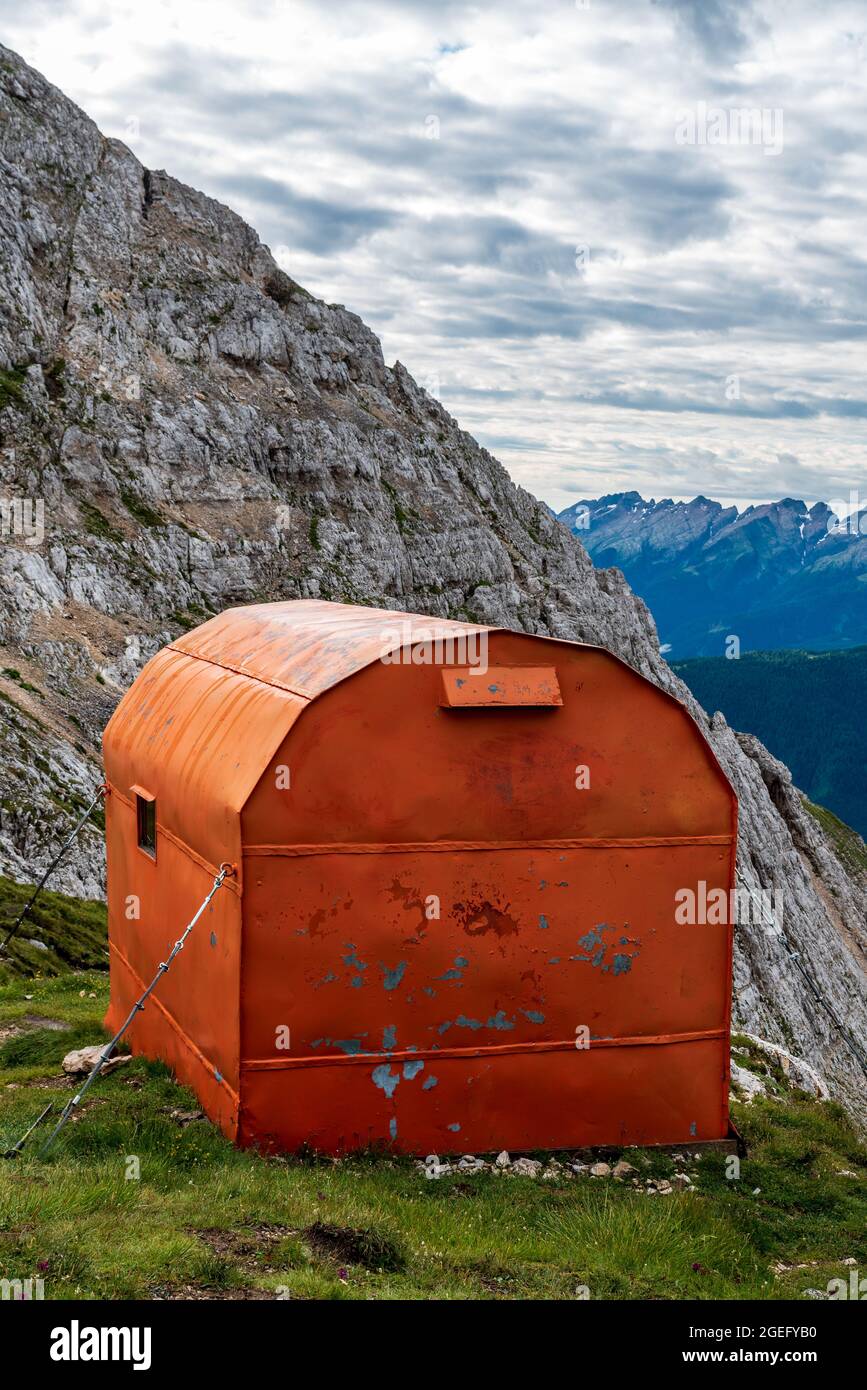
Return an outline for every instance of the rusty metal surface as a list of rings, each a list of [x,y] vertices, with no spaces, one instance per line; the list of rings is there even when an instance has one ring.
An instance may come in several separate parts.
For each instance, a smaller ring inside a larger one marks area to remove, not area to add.
[[[737,803],[704,738],[684,708],[601,648],[488,630],[489,670],[554,672],[531,687],[562,705],[443,707],[443,666],[380,661],[383,626],[405,636],[407,615],[301,602],[229,611],[157,656],[128,693],[106,732],[112,1016],[117,1015],[220,859],[238,860],[239,879],[179,970],[133,1046],[168,1059],[226,1133],[242,1143],[292,1149],[303,1142],[330,1152],[378,1141],[411,1152],[709,1141],[726,1137],[732,928],[676,924],[673,895],[684,886],[732,887]],[[157,796],[157,861],[137,850],[130,788],[135,782]],[[145,904],[140,922],[127,920],[123,905],[132,892]],[[576,1048],[576,1028],[589,1030],[590,1047]],[[590,768],[590,787],[575,786],[581,767]],[[415,635],[437,620],[412,618]]]
[[[408,642],[424,641],[427,635],[465,637],[490,630],[482,626],[426,616],[315,600],[302,600],[230,609],[174,641],[173,648],[310,699],[378,659],[384,650],[391,650]]]

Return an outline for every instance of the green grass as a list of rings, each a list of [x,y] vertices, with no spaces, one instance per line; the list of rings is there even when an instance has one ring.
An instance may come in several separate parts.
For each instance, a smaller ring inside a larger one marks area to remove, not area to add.
[[[106,965],[106,908],[102,902],[81,900],[44,889],[4,954],[0,959],[0,983],[15,974],[52,976],[66,971],[74,965],[98,967]],[[32,885],[22,885],[0,876],[0,941],[14,923],[32,893]],[[49,949],[43,950],[29,944],[31,939],[40,941]]]
[[[14,367],[10,369],[0,369],[0,410],[9,405],[22,405],[24,401],[23,386],[26,376],[26,370],[22,367]]]
[[[805,808],[820,825],[831,843],[835,853],[846,870],[855,875],[867,874],[867,851],[862,837],[825,807],[816,805],[803,795],[802,802]]]
[[[121,500],[128,511],[143,527],[154,528],[164,526],[165,522],[164,518],[137,495],[128,489],[121,487],[120,492]]]
[[[410,1160],[372,1152],[338,1162],[309,1156],[266,1158],[234,1149],[204,1118],[182,1124],[172,1111],[197,1112],[197,1101],[161,1063],[135,1058],[97,1082],[45,1161],[39,1158],[39,1131],[21,1158],[0,1161],[0,1279],[43,1278],[46,1298],[250,1297],[324,1299],[571,1299],[586,1289],[596,1299],[782,1299],[846,1274],[846,1257],[867,1268],[867,1157],[841,1108],[789,1090],[782,1074],[745,1039],[735,1039],[740,1063],[764,1074],[774,1097],[735,1107],[735,1119],[750,1148],[737,1182],[726,1176],[727,1157],[710,1153],[692,1167],[697,1191],[655,1197],[620,1183],[583,1176],[554,1182],[483,1174],[427,1181]],[[68,968],[77,950],[98,955],[104,934],[104,909],[49,893],[36,910],[32,935],[55,936],[50,970],[45,951],[0,975],[0,1150],[11,1146],[50,1100],[58,1112],[71,1093],[60,1066],[67,1051],[102,1039],[109,980],[104,970]],[[629,1149],[623,1154],[643,1175],[671,1176],[675,1165],[666,1151]],[[0,915],[11,920],[27,889],[0,880]]]
[[[584,1177],[554,1183],[484,1174],[427,1181],[409,1160],[369,1154],[340,1162],[302,1158],[265,1159],[235,1150],[203,1119],[180,1125],[171,1110],[196,1111],[196,1101],[161,1064],[135,1059],[95,1085],[80,1118],[70,1124],[45,1162],[31,1143],[26,1157],[0,1163],[0,1278],[43,1277],[48,1297],[227,1296],[238,1292],[319,1299],[538,1299],[571,1298],[585,1285],[593,1298],[717,1299],[794,1297],[846,1272],[841,1260],[850,1256],[867,1266],[867,1160],[840,1108],[798,1095],[738,1108],[737,1119],[750,1148],[738,1182],[727,1180],[723,1155],[708,1155],[695,1165],[697,1193],[652,1197],[615,1182]],[[0,1140],[11,1145],[50,1099],[62,1106],[70,1091],[51,1087],[66,1051],[101,1037],[108,982],[103,972],[80,972],[45,979],[11,980],[0,988],[0,1030],[16,1024],[21,1029],[0,1047]],[[628,1160],[661,1175],[673,1171],[668,1154],[629,1150]],[[68,1024],[65,1033],[47,1027],[48,1018]],[[774,1263],[809,1266],[773,1273]],[[132,1158],[139,1162],[139,1178],[128,1178]]]

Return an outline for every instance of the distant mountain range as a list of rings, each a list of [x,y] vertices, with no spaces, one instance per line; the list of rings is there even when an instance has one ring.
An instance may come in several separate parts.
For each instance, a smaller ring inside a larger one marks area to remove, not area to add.
[[[756,735],[791,770],[794,781],[813,802],[828,808],[863,836],[867,836],[867,780],[863,774],[867,757],[867,726],[863,717],[867,698],[867,645],[853,650],[819,653],[796,651],[752,653],[733,661],[723,657],[674,663],[674,668],[707,711],[721,710],[732,727]],[[863,846],[856,851],[867,864]]]
[[[867,511],[841,522],[829,506],[820,502],[808,508],[803,501],[789,498],[744,510],[699,496],[689,502],[645,500],[635,491],[578,501],[558,516],[578,536],[597,566],[621,568],[634,591],[644,599],[655,618],[661,644],[671,658],[724,655],[729,634],[739,637],[741,651],[798,648],[813,650],[843,649],[867,643]]]

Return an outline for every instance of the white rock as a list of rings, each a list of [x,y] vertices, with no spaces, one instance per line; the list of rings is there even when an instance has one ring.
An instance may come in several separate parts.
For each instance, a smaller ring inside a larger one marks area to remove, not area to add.
[[[767,1087],[762,1078],[732,1059],[730,1066],[730,1079],[732,1086],[744,1093],[744,1103],[750,1103],[758,1096],[763,1096],[767,1094]]]
[[[538,1177],[542,1170],[543,1166],[540,1161],[530,1159],[522,1156],[513,1162],[511,1170],[514,1175],[521,1176],[526,1176],[534,1178]]]
[[[68,1053],[64,1058],[62,1064],[63,1070],[69,1075],[79,1075],[89,1073],[97,1063],[107,1044],[91,1045]],[[106,1075],[120,1066],[132,1060],[130,1055],[114,1053],[102,1068],[101,1074]]]
[[[425,1175],[427,1179],[439,1179],[451,1173],[453,1169],[451,1164],[445,1163],[446,1164],[427,1165],[425,1168]]]

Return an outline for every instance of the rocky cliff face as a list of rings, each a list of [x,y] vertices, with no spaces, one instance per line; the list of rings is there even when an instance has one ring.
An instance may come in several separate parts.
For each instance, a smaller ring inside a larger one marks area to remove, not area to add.
[[[251,229],[225,207],[159,173],[145,170],[122,144],[104,139],[85,115],[8,50],[0,48],[0,434],[4,534],[0,547],[0,683],[3,742],[0,868],[31,879],[57,845],[99,774],[99,734],[117,699],[146,659],[172,636],[233,602],[318,596],[470,619],[604,644],[687,702],[711,739],[741,798],[740,872],[749,884],[782,886],[786,908],[781,939],[756,926],[738,929],[735,1007],[738,1022],[806,1057],[853,1108],[863,1094],[863,1071],[833,1014],[859,1038],[866,1033],[864,896],[794,792],[785,770],[758,745],[704,715],[660,657],[653,621],[617,570],[596,570],[577,540],[419,387],[400,364],[387,368],[377,339],[351,311],[317,301],[282,272]],[[102,882],[101,846],[94,831],[56,878],[66,890],[97,896]],[[800,967],[806,968],[822,1001],[810,994]]]
[[[837,514],[823,501],[807,509],[805,502],[791,498],[739,511],[701,496],[687,502],[645,500],[635,491],[577,502],[559,514],[559,519],[575,532],[597,565],[617,565],[652,610],[661,639],[677,658],[699,655],[723,655],[728,634],[737,634],[744,650],[773,650],[797,647],[819,650],[847,648],[867,642],[867,513]]]

